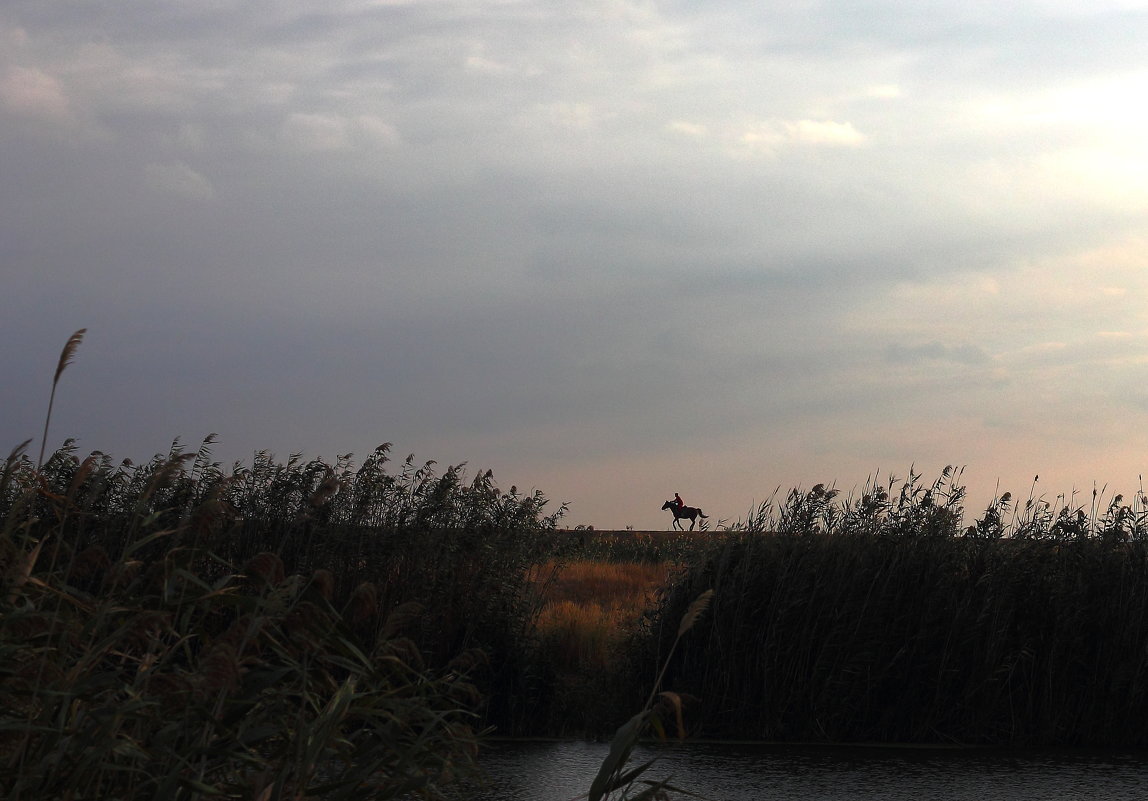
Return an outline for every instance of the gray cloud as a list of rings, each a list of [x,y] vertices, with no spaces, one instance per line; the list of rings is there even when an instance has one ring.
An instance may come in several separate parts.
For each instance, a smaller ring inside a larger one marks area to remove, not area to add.
[[[967,343],[952,345],[934,341],[920,344],[910,344],[892,343],[886,347],[885,356],[887,361],[900,364],[909,364],[932,361],[937,362],[954,362],[959,364],[976,365],[984,364],[990,361],[991,356],[981,348]]]
[[[1144,195],[1140,146],[1122,133],[1134,129],[1144,12],[1097,7],[1085,15],[1045,5],[931,7],[891,2],[855,7],[521,3],[271,4],[40,3],[16,0],[0,11],[0,329],[18,347],[6,351],[3,435],[13,444],[36,433],[44,399],[36,392],[69,332],[83,325],[91,331],[60,400],[57,434],[131,456],[218,431],[220,452],[239,459],[253,450],[365,453],[385,439],[440,460],[482,459],[520,485],[536,484],[574,502],[579,523],[661,525],[658,516],[625,509],[597,470],[624,470],[636,495],[694,481],[737,513],[770,481],[839,478],[878,459],[1011,465],[999,432],[1023,423],[1034,393],[1049,420],[1072,428],[1084,403],[1115,420],[1136,396],[1148,323],[1141,306]],[[953,437],[936,430],[938,414],[952,421]]]

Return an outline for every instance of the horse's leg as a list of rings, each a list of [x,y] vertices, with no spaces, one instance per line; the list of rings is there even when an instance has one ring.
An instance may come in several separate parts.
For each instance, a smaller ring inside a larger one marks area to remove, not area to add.
[[[693,531],[697,520],[696,516],[692,516],[690,517],[691,521],[691,524],[689,528],[690,531]]]

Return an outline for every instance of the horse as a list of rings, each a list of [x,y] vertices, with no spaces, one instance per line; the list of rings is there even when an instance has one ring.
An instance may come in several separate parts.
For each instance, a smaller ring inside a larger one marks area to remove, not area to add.
[[[679,508],[675,502],[667,500],[662,506],[662,510],[670,509],[673,513],[674,519],[673,524],[675,528],[682,530],[680,520],[686,518],[691,519],[691,524],[688,530],[693,530],[698,518],[708,519],[708,516],[700,508],[685,506]]]

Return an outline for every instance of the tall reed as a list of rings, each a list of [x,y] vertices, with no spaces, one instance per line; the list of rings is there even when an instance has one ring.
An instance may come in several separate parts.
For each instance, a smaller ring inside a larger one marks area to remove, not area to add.
[[[545,495],[500,491],[487,471],[467,481],[462,464],[439,473],[408,458],[394,476],[385,469],[389,446],[382,446],[359,468],[345,455],[332,464],[293,457],[283,465],[267,453],[227,470],[211,460],[211,436],[192,454],[179,444],[141,466],[96,452],[80,459],[72,442],[33,464],[23,444],[10,453],[0,474],[0,747],[0,787],[9,799],[58,798],[188,799],[222,795],[264,801],[319,795],[328,798],[438,798],[457,777],[474,770],[475,724],[507,712],[489,698],[515,698],[521,660],[512,657],[537,605],[525,567],[539,558],[562,510],[544,515]],[[60,357],[52,392],[78,345],[74,336]]]
[[[675,685],[705,698],[703,727],[708,736],[790,741],[856,741],[1049,745],[1104,745],[1138,747],[1148,744],[1148,651],[1148,546],[1143,499],[1095,501],[1089,507],[1014,501],[1005,494],[970,526],[963,526],[959,492],[951,492],[948,473],[936,483],[924,486],[914,474],[900,487],[870,487],[861,497],[842,499],[824,486],[793,494],[697,564],[667,595],[657,620],[674,620],[700,588],[714,588],[713,609],[704,635],[685,645],[671,672]],[[646,664],[656,661],[671,635],[656,624]]]
[[[684,739],[683,698],[678,692],[662,691],[663,681],[676,649],[685,635],[705,613],[711,601],[712,590],[705,590],[692,602],[681,617],[673,639],[655,678],[644,706],[616,731],[610,743],[610,748],[590,786],[588,801],[608,801],[612,798],[640,800],[645,799],[668,799],[671,792],[694,795],[672,785],[668,779],[656,780],[645,778],[646,772],[656,763],[656,758],[631,768],[629,762],[635,748],[651,729],[664,739],[668,721],[676,725],[678,736]],[[631,793],[636,785],[639,789],[637,793]]]

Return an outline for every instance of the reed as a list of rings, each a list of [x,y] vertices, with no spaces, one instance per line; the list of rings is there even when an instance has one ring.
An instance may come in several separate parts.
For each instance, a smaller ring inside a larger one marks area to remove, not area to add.
[[[39,467],[43,465],[45,451],[55,398],[56,390],[63,372],[73,360],[86,332],[86,329],[79,329],[69,338],[61,352],[53,378],[45,419],[38,462]]]
[[[0,547],[0,755],[6,798],[198,798],[213,795],[267,800],[321,793],[327,798],[384,798],[410,791],[432,799],[459,775],[472,770],[479,695],[464,669],[468,653],[461,649],[441,668],[430,667],[412,635],[434,627],[415,603],[390,608],[362,589],[336,596],[331,572],[294,573],[275,552],[253,553],[239,564],[223,559],[206,544],[246,526],[211,493],[182,513],[150,505],[179,478],[180,459],[149,477],[135,497],[92,497],[133,484],[107,474],[108,463],[56,454],[37,472],[18,449],[6,459],[0,493],[5,502]],[[107,516],[93,515],[90,509],[104,505]]]
[[[1148,740],[1141,722],[1148,711],[1148,655],[1141,645],[1148,637],[1148,554],[1143,499],[1088,500],[1088,506],[1036,501],[1019,504],[1005,494],[971,525],[963,525],[959,492],[947,492],[949,475],[928,486],[912,474],[899,491],[881,487],[846,500],[822,486],[794,494],[746,527],[750,530],[700,561],[667,594],[654,626],[645,665],[655,664],[672,636],[661,620],[675,620],[698,590],[714,588],[713,611],[703,635],[686,644],[671,674],[676,685],[705,699],[702,725],[707,736],[789,741],[961,743],[1011,745],[1076,745],[1142,747]]]
[[[657,760],[656,758],[636,766],[629,766],[629,761],[634,749],[645,735],[652,731],[664,739],[668,721],[675,724],[679,738],[684,738],[683,699],[680,693],[660,690],[676,649],[685,635],[706,612],[713,594],[711,590],[705,590],[692,602],[681,617],[673,640],[654,681],[645,705],[615,732],[608,752],[591,784],[588,794],[588,801],[608,801],[613,797],[624,799],[669,799],[671,792],[694,795],[670,784],[669,779],[653,780],[644,777]],[[636,786],[640,787],[637,793],[632,792]]]
[[[0,760],[0,788],[8,799],[60,798],[187,799],[221,795],[247,799],[444,797],[445,788],[473,770],[478,724],[502,711],[488,699],[516,696],[523,633],[537,608],[535,587],[526,578],[562,510],[544,515],[545,495],[499,491],[488,471],[468,480],[462,464],[440,472],[409,457],[395,474],[386,469],[388,446],[382,446],[359,468],[344,456],[332,464],[293,457],[284,465],[261,453],[251,465],[225,469],[211,459],[211,436],[192,454],[179,444],[141,466],[96,452],[80,459],[71,441],[45,459],[30,460],[26,443],[10,452],[0,475]],[[52,393],[79,343],[70,338],[53,381]]]

